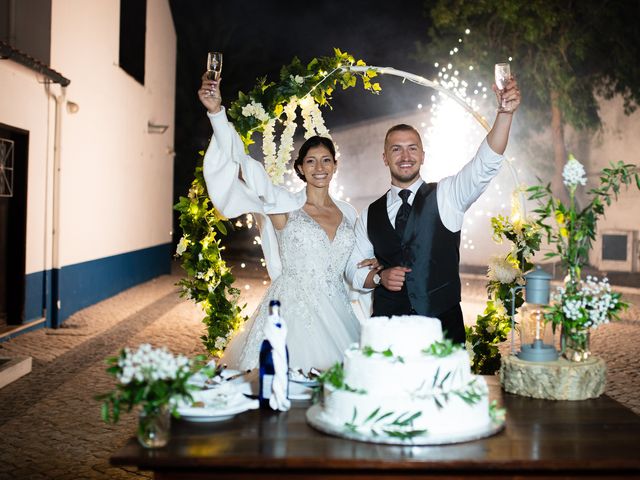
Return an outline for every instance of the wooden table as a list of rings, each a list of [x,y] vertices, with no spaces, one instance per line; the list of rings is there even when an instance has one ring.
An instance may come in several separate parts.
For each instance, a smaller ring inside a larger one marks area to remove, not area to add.
[[[506,429],[495,436],[462,444],[420,447],[378,445],[347,440],[322,434],[306,424],[305,416],[309,402],[294,402],[291,411],[284,413],[253,411],[244,413],[224,422],[206,423],[173,422],[170,444],[163,449],[145,450],[133,439],[110,459],[113,465],[135,465],[141,469],[155,471],[155,479],[315,479],[326,478],[334,480],[397,479],[451,479],[463,477],[487,479],[553,478],[557,479],[590,478],[640,478],[640,417],[607,396],[583,401],[551,401],[503,394],[502,401],[507,410]],[[499,392],[498,382],[491,378],[492,397]]]

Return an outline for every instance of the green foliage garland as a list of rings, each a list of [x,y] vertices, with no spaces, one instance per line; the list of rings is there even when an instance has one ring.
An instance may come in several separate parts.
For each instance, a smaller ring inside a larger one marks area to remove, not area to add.
[[[514,297],[511,290],[525,283],[522,275],[532,269],[531,259],[540,247],[541,235],[539,226],[534,222],[524,219],[516,212],[509,218],[499,215],[491,219],[494,241],[501,244],[504,238],[513,244],[511,251],[506,255],[502,267],[498,265],[493,268],[493,275],[491,264],[487,291],[489,299],[483,313],[477,316],[476,324],[466,328],[467,348],[473,352],[472,369],[475,374],[494,375],[500,368],[501,358],[498,345],[507,340],[511,327],[511,319],[512,303],[514,303],[514,311],[521,307],[524,302],[522,290],[518,290]],[[506,274],[494,273],[500,270],[506,271]]]
[[[214,356],[220,356],[234,331],[246,320],[239,302],[240,291],[233,287],[234,277],[221,256],[220,235],[226,235],[228,221],[210,202],[202,172],[202,158],[205,152],[200,152],[200,159],[187,197],[181,197],[174,208],[180,212],[180,227],[183,233],[176,254],[182,261],[182,267],[188,275],[177,284],[181,287],[181,295],[192,299],[202,306],[207,332],[201,337],[206,349]],[[255,103],[261,105],[269,117],[282,121],[285,107],[292,98],[302,98],[308,95],[320,106],[328,106],[333,91],[338,87],[345,89],[356,86],[359,77],[365,90],[376,93],[382,89],[370,80],[377,74],[372,69],[362,73],[349,72],[348,67],[354,65],[365,66],[364,62],[336,48],[333,55],[315,58],[305,65],[297,58],[281,69],[278,83],[260,78],[257,84],[248,94],[240,92],[237,100],[230,105],[228,113],[247,148],[252,142],[252,135],[256,132],[262,132],[268,120],[243,115],[243,107]]]
[[[180,212],[180,225],[183,235],[178,245],[176,255],[181,256],[182,267],[188,275],[177,283],[181,290],[181,295],[192,299],[201,306],[204,314],[203,322],[208,330],[200,337],[205,347],[212,355],[219,356],[227,342],[231,332],[238,328],[246,318],[241,315],[242,308],[238,303],[240,290],[232,286],[235,279],[221,256],[220,240],[218,234],[226,235],[228,221],[212,204],[207,193],[201,165],[196,168],[195,176],[187,197],[181,197],[174,208]]]
[[[284,107],[293,97],[300,98],[310,95],[319,106],[329,106],[332,93],[339,86],[345,89],[356,86],[358,77],[362,80],[363,88],[373,93],[378,93],[381,89],[380,84],[370,82],[377,74],[374,70],[370,70],[365,73],[354,73],[345,68],[352,65],[365,66],[365,62],[361,60],[356,61],[352,55],[334,48],[334,55],[314,58],[305,66],[296,56],[289,65],[281,67],[279,82],[268,81],[266,77],[260,78],[256,86],[247,94],[239,92],[238,99],[234,101],[228,110],[229,117],[233,119],[235,127],[247,147],[253,143],[252,138],[253,133],[262,131],[266,123],[253,116],[247,117],[242,114],[242,108],[253,102],[260,103],[270,117],[280,119],[284,112]]]

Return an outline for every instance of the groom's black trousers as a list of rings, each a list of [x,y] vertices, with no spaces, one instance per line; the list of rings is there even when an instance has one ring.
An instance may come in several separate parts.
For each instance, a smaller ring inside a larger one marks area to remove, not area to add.
[[[464,326],[462,310],[459,303],[455,305],[455,306],[441,314],[437,315],[442,324],[442,328],[446,338],[450,339],[455,343],[465,343],[466,338]]]

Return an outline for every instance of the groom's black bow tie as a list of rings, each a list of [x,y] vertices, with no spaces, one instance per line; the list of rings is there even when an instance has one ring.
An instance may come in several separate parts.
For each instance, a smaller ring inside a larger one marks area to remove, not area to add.
[[[395,222],[395,227],[396,231],[402,239],[404,231],[411,209],[411,205],[408,203],[408,199],[412,192],[408,189],[404,189],[399,192],[399,195],[402,200],[402,204],[398,210]]]

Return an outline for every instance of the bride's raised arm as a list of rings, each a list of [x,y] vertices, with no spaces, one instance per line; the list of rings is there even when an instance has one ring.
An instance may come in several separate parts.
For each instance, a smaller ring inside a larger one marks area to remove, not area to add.
[[[202,85],[198,92],[199,98],[205,107],[213,129],[213,135],[204,157],[203,172],[210,198],[217,209],[225,216],[231,218],[247,213],[277,214],[287,212],[300,207],[300,196],[290,192],[284,188],[273,185],[262,164],[246,154],[240,137],[226,117],[226,110],[221,106],[220,83],[203,78]]]

